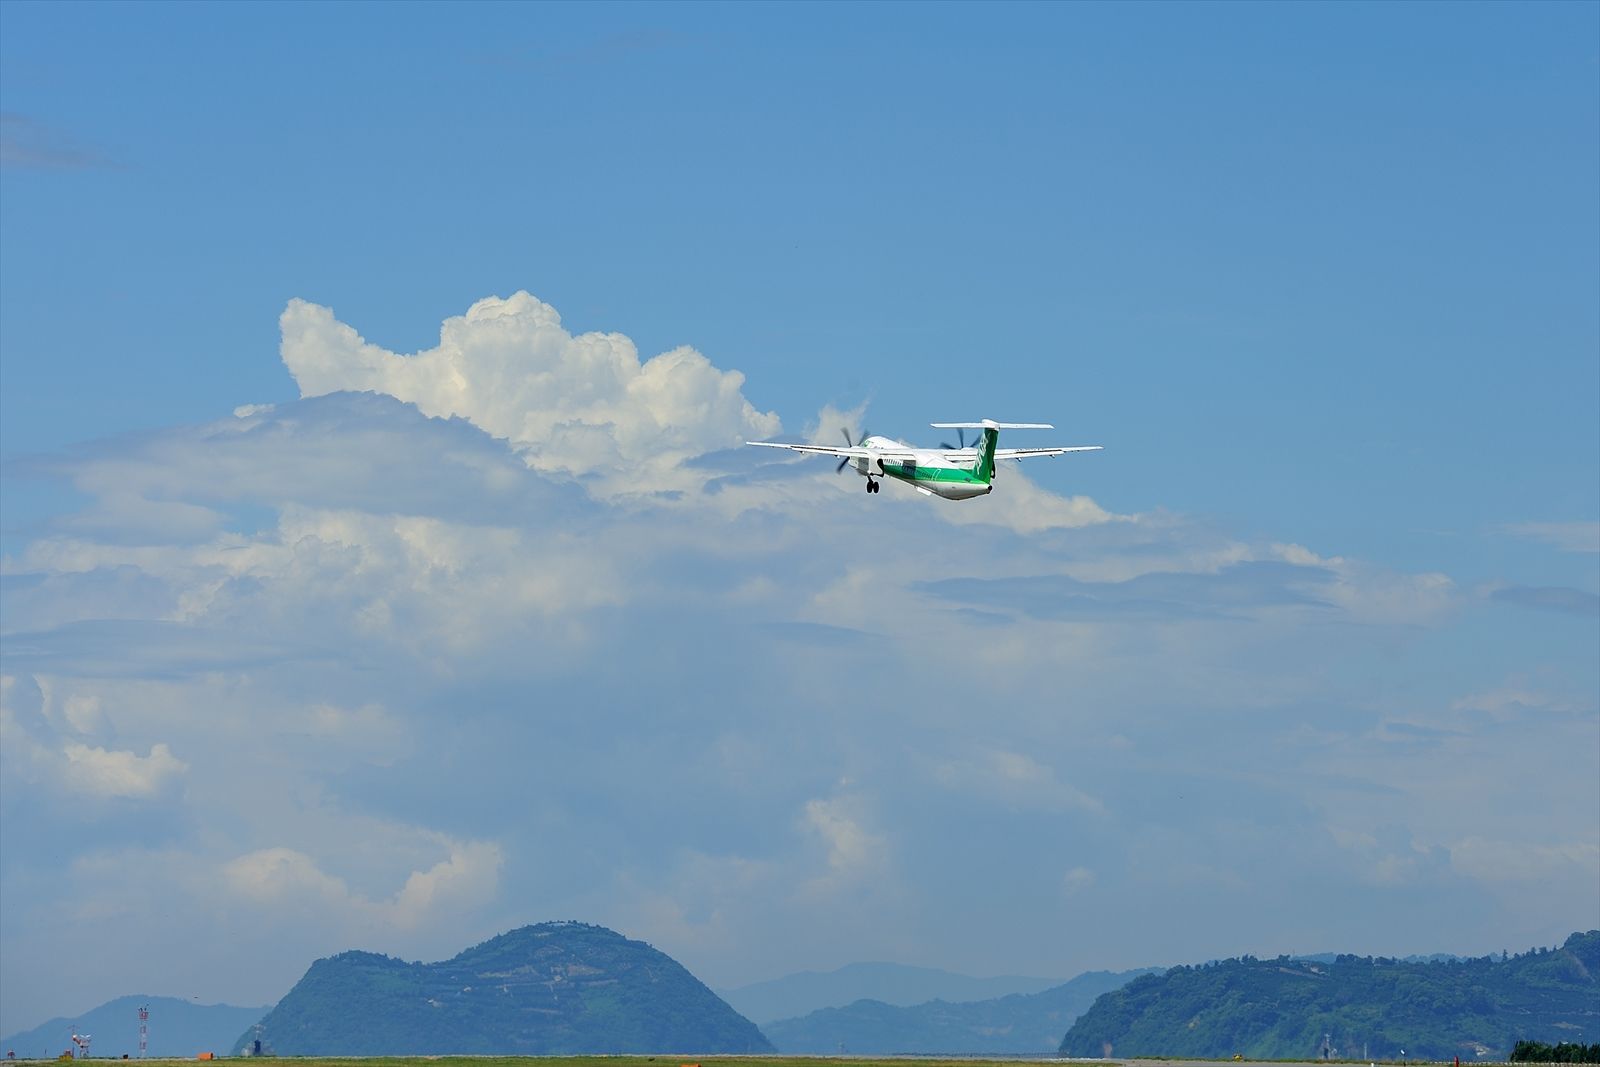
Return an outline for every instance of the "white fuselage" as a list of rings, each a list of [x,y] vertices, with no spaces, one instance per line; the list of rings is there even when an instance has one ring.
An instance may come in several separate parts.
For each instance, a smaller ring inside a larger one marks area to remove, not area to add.
[[[994,489],[989,479],[977,479],[975,472],[979,459],[978,449],[919,449],[897,440],[875,435],[860,441],[861,447],[895,453],[896,459],[858,457],[853,464],[856,471],[869,479],[888,478],[908,483],[922,493],[952,500],[967,499],[988,494]],[[914,459],[904,458],[908,452]]]

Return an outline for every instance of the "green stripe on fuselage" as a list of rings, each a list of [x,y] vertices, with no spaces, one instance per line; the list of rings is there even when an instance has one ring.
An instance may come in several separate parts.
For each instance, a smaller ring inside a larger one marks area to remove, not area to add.
[[[989,478],[979,478],[974,469],[947,468],[909,464],[898,464],[885,462],[882,466],[885,475],[909,482],[934,482],[952,484],[988,484]]]
[[[983,432],[982,445],[973,467],[967,468],[924,466],[916,464],[883,462],[881,466],[885,475],[914,484],[921,482],[945,485],[989,485],[992,481],[995,461],[994,457],[998,434],[995,429],[985,428]]]

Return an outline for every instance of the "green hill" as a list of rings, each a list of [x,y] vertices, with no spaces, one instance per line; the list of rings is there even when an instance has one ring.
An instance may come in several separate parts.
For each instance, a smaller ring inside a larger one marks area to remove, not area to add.
[[[1416,963],[1342,955],[1327,963],[1294,959],[1259,960],[1249,956],[1147,976],[1101,997],[1069,1029],[1058,1050],[1064,1056],[1228,1058],[1237,1052],[1250,1059],[1316,1058],[1329,1038],[1334,1057],[1376,1059],[1420,1058],[1505,1059],[1518,1039],[1577,1042],[1600,1041],[1600,930],[1572,935],[1560,949],[1539,949],[1519,956]]]
[[[381,955],[351,951],[318,961],[262,1021],[263,1050],[279,1055],[348,1055],[652,1053],[771,1052],[771,1046],[754,1025],[736,1013],[674,960],[649,946],[603,928],[577,923],[548,923],[510,931],[437,964],[409,963]],[[233,1047],[236,1054],[248,1049],[256,1034],[247,1031]]]
[[[1049,1055],[1056,1049],[1059,1034],[1101,994],[1144,972],[1091,972],[1044,991],[961,1003],[936,1000],[912,1006],[894,1006],[875,1000],[862,999],[842,1008],[820,1009],[801,1017],[769,1023],[763,1031],[783,1053],[821,1055],[845,1052],[864,1055],[920,1054],[953,1055]]]

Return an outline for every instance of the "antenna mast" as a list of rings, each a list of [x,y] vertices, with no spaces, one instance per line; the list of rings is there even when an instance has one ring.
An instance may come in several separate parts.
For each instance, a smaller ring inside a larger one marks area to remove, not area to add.
[[[139,1059],[145,1059],[147,1050],[147,1022],[149,1014],[148,1005],[139,1007],[138,1014],[140,1022],[139,1029]]]

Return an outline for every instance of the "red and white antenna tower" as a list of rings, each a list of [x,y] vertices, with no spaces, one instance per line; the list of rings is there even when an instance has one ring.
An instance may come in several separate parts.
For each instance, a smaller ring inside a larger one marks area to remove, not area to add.
[[[139,1059],[145,1059],[147,1049],[147,1024],[149,1013],[147,1006],[142,1006],[137,1010],[140,1022],[139,1031]]]
[[[79,1034],[74,1031],[70,1037],[77,1050],[77,1058],[88,1058],[89,1054],[89,1048],[93,1035]]]

